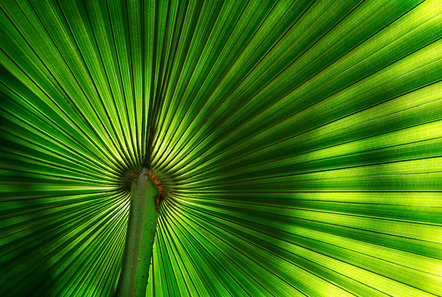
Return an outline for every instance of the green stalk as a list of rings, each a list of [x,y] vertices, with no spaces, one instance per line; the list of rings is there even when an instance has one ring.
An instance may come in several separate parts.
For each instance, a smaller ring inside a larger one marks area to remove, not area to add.
[[[146,290],[148,279],[149,268],[151,260],[158,216],[158,212],[155,208],[155,200],[159,193],[152,180],[149,178],[147,169],[144,167],[136,182],[132,183],[132,194],[127,231],[122,270],[120,276],[116,296],[127,297],[137,296],[138,297],[144,297]]]

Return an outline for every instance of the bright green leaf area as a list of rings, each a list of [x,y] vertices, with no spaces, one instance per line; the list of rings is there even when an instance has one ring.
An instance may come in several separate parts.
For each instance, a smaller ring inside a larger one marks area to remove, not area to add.
[[[151,265],[141,269],[149,275],[146,296],[439,296],[442,291],[442,11],[441,0],[313,1],[229,1],[3,0],[0,9],[0,296],[115,296],[122,269],[129,214],[135,193],[129,189],[133,173],[148,165],[164,187],[166,193],[160,202]]]

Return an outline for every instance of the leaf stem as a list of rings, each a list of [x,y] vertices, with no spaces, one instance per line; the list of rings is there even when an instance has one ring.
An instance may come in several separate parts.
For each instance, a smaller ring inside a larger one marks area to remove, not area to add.
[[[158,213],[155,208],[155,200],[159,193],[156,187],[150,178],[147,169],[143,168],[139,176],[132,185],[132,193],[127,231],[122,270],[120,276],[116,296],[127,297],[134,296],[141,297],[145,296],[148,278],[149,268],[151,260],[158,216]]]

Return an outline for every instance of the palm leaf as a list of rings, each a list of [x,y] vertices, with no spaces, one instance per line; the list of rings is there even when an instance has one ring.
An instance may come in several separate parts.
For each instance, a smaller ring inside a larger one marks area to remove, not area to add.
[[[130,172],[141,168],[147,161],[168,192],[161,206],[147,291],[148,296],[345,296],[438,296],[442,290],[442,183],[442,84],[441,1],[98,1],[18,1],[6,0],[1,3],[0,165],[0,296],[112,296],[116,289],[121,267],[130,202]]]

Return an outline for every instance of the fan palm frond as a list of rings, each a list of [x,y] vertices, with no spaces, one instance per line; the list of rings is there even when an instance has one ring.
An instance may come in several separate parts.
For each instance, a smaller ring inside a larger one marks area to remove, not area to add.
[[[0,50],[0,118],[0,296],[114,296],[121,270],[131,194],[129,185],[134,172],[148,166],[166,194],[161,202],[147,290],[147,296],[434,296],[442,293],[442,59],[442,18],[440,1],[107,1],[95,0],[1,1]]]

